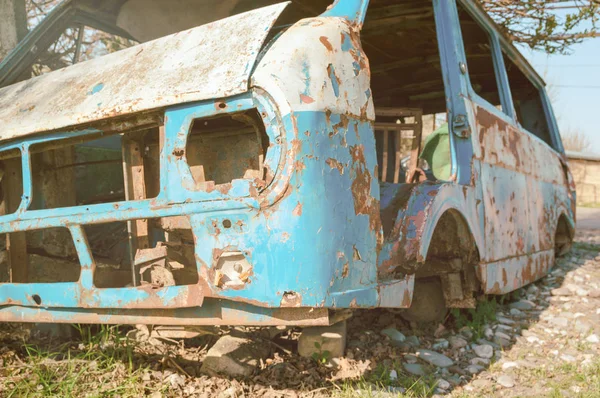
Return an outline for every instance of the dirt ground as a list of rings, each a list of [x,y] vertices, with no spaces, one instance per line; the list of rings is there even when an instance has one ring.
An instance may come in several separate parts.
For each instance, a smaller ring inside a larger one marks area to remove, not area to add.
[[[550,275],[532,285],[506,296],[486,298],[476,310],[452,311],[443,324],[417,328],[403,320],[396,311],[379,310],[357,311],[348,322],[348,341],[345,356],[333,361],[325,357],[303,358],[297,354],[298,330],[288,329],[275,338],[265,329],[221,329],[216,334],[231,333],[249,338],[268,349],[267,358],[258,360],[255,372],[247,378],[233,378],[200,372],[202,361],[220,336],[207,334],[191,339],[152,338],[142,329],[127,327],[78,327],[70,339],[49,337],[44,328],[27,325],[0,325],[0,397],[24,396],[215,397],[356,397],[361,396],[384,397],[400,396],[421,397],[439,396],[462,397],[600,397],[600,222],[591,222],[578,230],[573,250],[565,257],[558,260]],[[420,350],[431,350],[434,354],[428,357]]]

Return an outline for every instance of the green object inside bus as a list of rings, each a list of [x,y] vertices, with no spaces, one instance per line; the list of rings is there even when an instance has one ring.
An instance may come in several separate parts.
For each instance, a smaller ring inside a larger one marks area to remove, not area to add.
[[[446,181],[450,179],[451,173],[451,164],[450,145],[448,124],[446,123],[426,138],[423,149],[420,155],[420,158],[426,160],[434,176],[438,180],[442,180]]]

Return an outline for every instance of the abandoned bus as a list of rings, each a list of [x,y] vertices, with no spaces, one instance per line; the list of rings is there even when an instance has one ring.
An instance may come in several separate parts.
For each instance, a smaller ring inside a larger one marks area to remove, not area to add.
[[[199,26],[177,32],[163,32],[174,15],[160,12],[160,1],[145,2],[113,0],[101,2],[114,27],[142,44],[16,83],[17,59],[26,60],[40,34],[36,29],[0,66],[6,86],[0,90],[1,215],[0,220],[0,321],[188,325],[330,325],[346,318],[352,308],[404,308],[406,318],[424,322],[439,319],[449,307],[472,307],[480,294],[504,294],[543,277],[553,265],[555,256],[568,251],[574,234],[575,190],[543,81],[479,6],[470,0],[389,1],[379,0],[313,0],[284,2],[231,0],[214,9],[214,18],[207,18],[208,1],[198,0],[180,10]],[[89,9],[100,2],[82,1]]]

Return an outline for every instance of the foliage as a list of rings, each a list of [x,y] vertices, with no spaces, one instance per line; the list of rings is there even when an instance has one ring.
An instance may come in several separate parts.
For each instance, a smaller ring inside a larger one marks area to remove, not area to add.
[[[533,49],[542,50],[548,53],[566,53],[573,44],[578,43],[587,38],[600,37],[600,31],[598,25],[600,21],[600,0],[478,0],[495,21],[502,27],[509,38],[516,42],[523,43]]]
[[[567,150],[579,152],[584,152],[591,149],[591,142],[588,136],[584,135],[581,131],[574,130],[570,130],[563,134],[562,135],[562,140],[564,148]]]
[[[484,325],[496,319],[497,302],[493,299],[480,301],[475,309],[463,309],[453,308],[451,312],[456,328],[459,329],[466,326],[471,329],[476,339],[483,337],[483,333]]]
[[[111,396],[132,397],[144,395],[147,391],[141,381],[145,368],[138,365],[134,357],[134,348],[130,340],[122,336],[116,326],[102,326],[96,334],[90,326],[76,326],[81,336],[79,342],[70,342],[54,348],[24,343],[23,350],[26,355],[26,371],[12,371],[13,376],[10,382],[8,397],[30,396],[35,397],[53,396],[62,397],[80,396],[99,397]]]
[[[32,70],[34,75],[39,75],[50,71],[59,69],[80,61],[85,61],[94,58],[126,48],[135,44],[133,41],[95,29],[88,27],[70,27],[55,41],[33,66]],[[26,0],[26,4],[28,28],[31,30],[35,26],[56,6],[61,3],[61,0]],[[84,28],[81,44],[79,58],[75,60],[75,55],[79,30]]]
[[[319,351],[317,351],[312,354],[312,358],[318,363],[321,364],[325,364],[330,359],[331,355],[330,351],[326,350],[322,350],[322,346],[319,342],[315,342],[314,344],[315,348]]]

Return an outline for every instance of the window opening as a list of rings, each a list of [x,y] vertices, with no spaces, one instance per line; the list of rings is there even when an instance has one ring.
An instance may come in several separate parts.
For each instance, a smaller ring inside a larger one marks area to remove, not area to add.
[[[392,3],[387,2],[371,2],[361,34],[361,42],[368,57],[371,70],[371,83],[376,114],[375,131],[379,178],[381,182],[390,183],[418,182],[425,180],[446,180],[450,178],[451,159],[448,131],[445,127],[447,108],[444,84],[432,1],[420,2],[402,0]],[[433,115],[438,115],[437,124],[433,125]]]
[[[540,91],[525,75],[509,57],[503,51],[503,57],[507,72],[512,97],[517,118],[522,127],[545,142],[553,148],[553,144]]]
[[[457,4],[460,23],[469,77],[473,89],[476,93],[498,109],[502,110],[495,70],[490,34],[466,11],[462,5]]]
[[[33,200],[29,210],[50,209],[104,203],[110,203],[127,200],[137,200],[156,197],[158,193],[158,129],[154,128],[146,131],[129,132],[88,140],[82,143],[65,142],[62,146],[59,141],[31,146],[32,162]],[[126,196],[125,175],[131,175],[131,182],[128,178],[128,188],[131,194]]]
[[[143,230],[138,229],[132,238],[132,246],[130,243],[126,221],[83,226],[85,231],[96,266],[93,285],[100,288],[140,286],[149,285],[155,288],[195,284],[199,281],[195,259],[193,237],[188,218],[182,216],[139,220],[147,224]],[[135,284],[132,278],[135,274]]]
[[[237,179],[249,179],[255,181],[259,181],[259,185],[265,186],[273,177],[272,173],[265,168],[264,161],[269,142],[262,119],[257,111],[255,109],[244,112],[222,115],[211,118],[194,120],[187,140],[186,151],[187,161],[196,185],[210,191],[215,185],[228,184]]]

